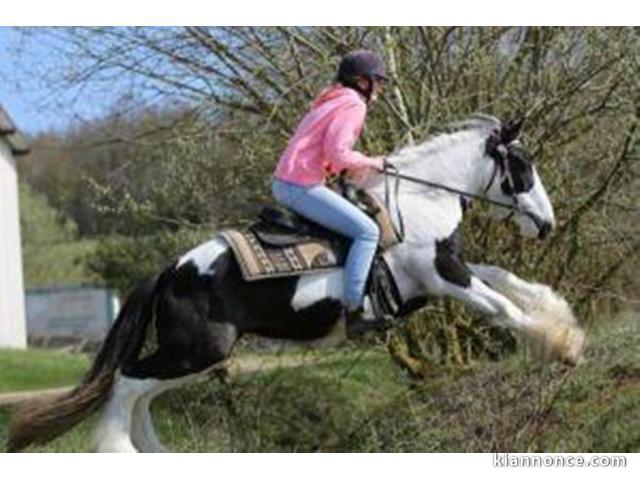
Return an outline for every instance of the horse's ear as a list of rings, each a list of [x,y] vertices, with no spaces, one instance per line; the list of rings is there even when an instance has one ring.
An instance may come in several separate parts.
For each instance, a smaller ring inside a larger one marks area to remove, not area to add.
[[[501,138],[503,144],[508,144],[515,140],[518,136],[521,130],[524,120],[523,118],[515,120],[511,120],[506,123],[502,125],[500,134]]]

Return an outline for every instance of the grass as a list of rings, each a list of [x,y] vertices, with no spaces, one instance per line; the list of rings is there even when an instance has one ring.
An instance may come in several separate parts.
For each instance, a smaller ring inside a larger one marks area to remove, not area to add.
[[[90,365],[88,356],[43,350],[0,350],[0,393],[38,389],[54,388],[75,384]]]
[[[87,355],[75,354],[45,350],[31,349],[29,350],[0,350],[0,393],[13,392],[62,387],[72,385],[78,382],[89,366],[90,361]],[[39,448],[34,451],[42,452],[77,452],[86,451],[89,439],[91,420],[48,445]],[[10,419],[11,407],[0,407],[0,452],[4,448],[6,433]]]
[[[181,451],[333,451],[340,440],[348,437],[359,422],[395,396],[407,390],[407,380],[382,349],[361,350],[345,349],[325,352],[318,358],[309,358],[309,365],[241,376],[231,379],[230,384],[210,383],[170,393],[160,400],[155,407],[156,417],[164,420],[158,424],[160,437],[175,449]]]
[[[433,377],[421,383],[412,382],[391,360],[382,347],[366,349],[347,348],[302,354],[308,361],[303,366],[235,376],[225,383],[215,380],[167,393],[152,406],[160,438],[174,451],[263,452],[327,451],[384,452],[552,451],[631,452],[640,450],[640,328],[637,317],[630,317],[617,322],[603,322],[590,335],[590,345],[583,365],[573,370],[559,365],[541,365],[522,352],[500,362],[483,362],[462,370],[433,369]],[[92,419],[54,442],[35,451],[85,451]],[[6,434],[7,411],[0,410],[0,442]]]

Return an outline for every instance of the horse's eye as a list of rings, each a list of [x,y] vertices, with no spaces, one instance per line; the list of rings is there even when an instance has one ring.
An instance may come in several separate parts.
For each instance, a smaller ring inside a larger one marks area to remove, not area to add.
[[[505,177],[501,184],[501,189],[505,195],[513,195],[513,190],[510,183],[506,177]]]

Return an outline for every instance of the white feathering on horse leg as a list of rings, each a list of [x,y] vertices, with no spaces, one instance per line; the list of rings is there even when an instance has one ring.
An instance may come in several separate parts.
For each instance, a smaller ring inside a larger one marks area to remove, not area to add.
[[[132,428],[132,439],[134,444],[141,452],[154,453],[166,453],[170,451],[160,442],[157,436],[150,411],[150,405],[154,398],[166,390],[168,388],[162,386],[158,380],[143,380],[148,383],[148,389],[136,402],[133,413]]]
[[[136,402],[140,395],[138,383],[143,381],[125,377],[118,374],[109,399],[102,409],[101,416],[95,428],[93,439],[96,452],[131,453],[138,452],[131,439],[132,416]]]
[[[220,367],[225,362],[220,362],[209,367],[205,370],[201,372],[167,380],[161,380],[152,378],[144,379],[128,379],[138,395],[133,411],[131,435],[133,443],[140,452],[151,453],[166,453],[171,452],[162,443],[157,436],[150,411],[150,407],[151,403],[156,397],[169,390],[177,388],[185,384],[206,381],[210,372]]]
[[[543,349],[539,352],[546,356],[551,356],[567,363],[574,365],[580,363],[585,344],[585,334],[579,326],[570,306],[566,300],[547,285],[527,282],[510,272],[495,266],[476,264],[468,264],[473,273],[486,282],[494,289],[509,299],[534,321],[524,331],[526,335],[539,344]]]

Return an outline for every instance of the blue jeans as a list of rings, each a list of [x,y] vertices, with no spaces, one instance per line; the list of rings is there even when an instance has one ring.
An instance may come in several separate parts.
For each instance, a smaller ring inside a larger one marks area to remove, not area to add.
[[[275,179],[272,185],[272,191],[275,198],[284,205],[299,214],[329,229],[337,232],[353,240],[344,268],[345,300],[348,309],[358,309],[362,304],[366,281],[377,247],[380,233],[377,224],[363,212],[343,197],[323,185],[303,186]]]

